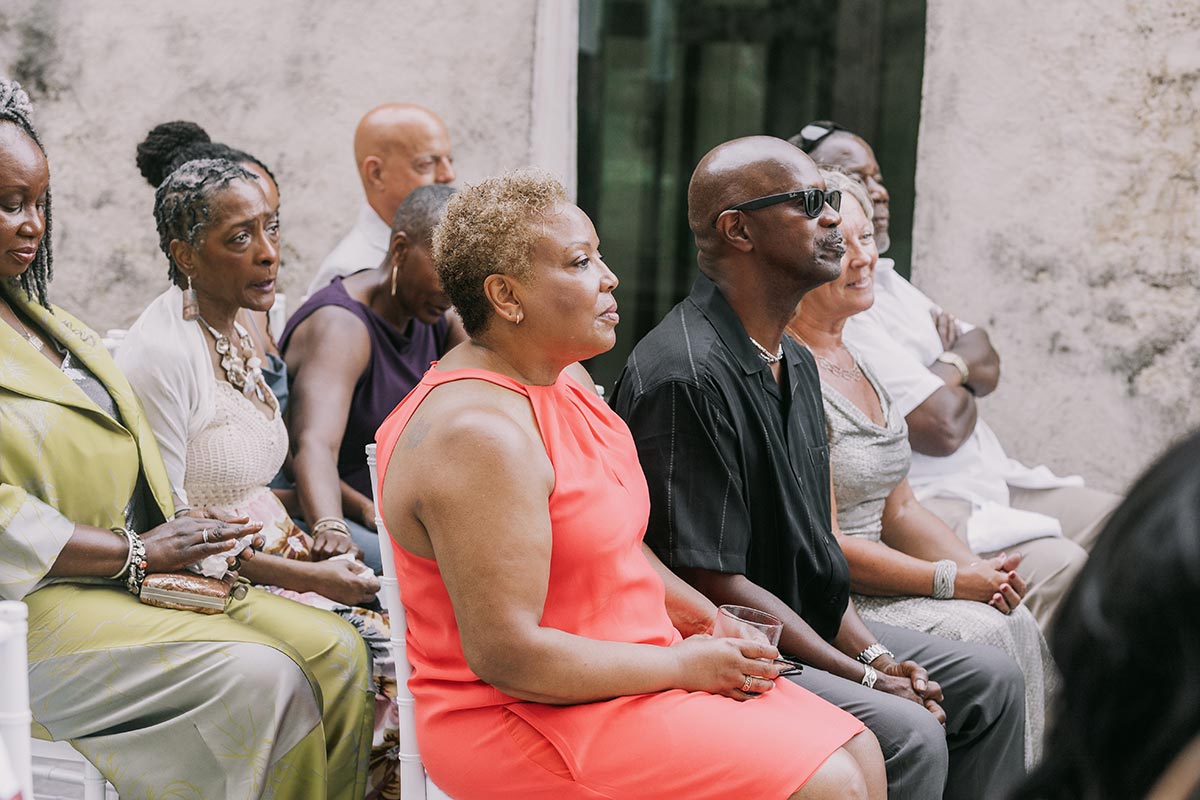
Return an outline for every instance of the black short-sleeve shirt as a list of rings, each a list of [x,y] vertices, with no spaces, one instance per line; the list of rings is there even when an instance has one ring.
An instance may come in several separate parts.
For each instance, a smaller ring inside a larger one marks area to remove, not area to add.
[[[785,337],[783,367],[779,385],[750,341],[738,317],[714,283],[701,274],[690,293],[634,349],[614,388],[612,406],[631,428],[650,489],[651,511],[646,540],[667,565],[741,574],[786,602],[822,637],[830,641],[837,634],[849,597],[849,569],[831,530],[829,451],[817,368],[809,352]]]

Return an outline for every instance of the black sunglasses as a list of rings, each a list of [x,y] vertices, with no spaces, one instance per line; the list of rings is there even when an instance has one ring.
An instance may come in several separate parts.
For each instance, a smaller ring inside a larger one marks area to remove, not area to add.
[[[804,213],[810,218],[814,219],[820,216],[826,203],[835,211],[840,211],[841,192],[837,190],[828,191],[818,188],[810,188],[785,193],[770,195],[750,200],[730,207],[727,211],[747,211],[756,210],[802,198]],[[717,219],[726,212],[722,211],[717,215]],[[716,226],[715,218],[712,227]]]

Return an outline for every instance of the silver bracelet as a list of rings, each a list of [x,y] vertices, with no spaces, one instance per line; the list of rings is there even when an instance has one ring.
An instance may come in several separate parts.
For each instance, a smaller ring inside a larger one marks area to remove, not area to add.
[[[113,528],[112,531],[126,539],[128,546],[126,558],[122,568],[115,574],[107,578],[110,580],[117,580],[123,578],[129,569],[134,556],[134,544],[132,539],[123,528]]]
[[[861,684],[869,689],[873,688],[878,678],[878,674],[876,670],[868,664],[864,664],[864,673]]]
[[[193,510],[190,506],[178,506],[173,515],[173,519],[177,519]]]
[[[894,654],[885,646],[879,642],[875,642],[858,654],[856,658],[858,661],[866,665],[870,665],[875,660],[882,655],[886,655],[893,659],[895,658]]]
[[[935,562],[935,572],[931,597],[935,599],[943,600],[952,599],[954,595],[957,572],[957,564],[952,560],[946,559]]]

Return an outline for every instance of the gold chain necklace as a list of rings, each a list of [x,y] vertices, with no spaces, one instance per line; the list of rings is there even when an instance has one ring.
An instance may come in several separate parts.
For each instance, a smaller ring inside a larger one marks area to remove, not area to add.
[[[820,354],[795,331],[792,327],[788,326],[785,330],[799,342],[808,348],[820,366],[824,367],[833,375],[847,382],[853,382],[859,379],[863,374],[857,360],[853,361],[852,367],[848,368],[840,366],[824,355]]]

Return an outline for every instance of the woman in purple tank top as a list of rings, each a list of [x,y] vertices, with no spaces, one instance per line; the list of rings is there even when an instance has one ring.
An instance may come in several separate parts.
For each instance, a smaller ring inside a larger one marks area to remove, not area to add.
[[[415,189],[402,204],[394,221],[388,254],[381,265],[336,280],[310,297],[289,320],[280,341],[292,385],[288,422],[299,501],[314,538],[313,558],[324,558],[359,547],[370,561],[378,559],[377,545],[359,529],[352,542],[349,521],[374,531],[375,517],[363,447],[373,441],[378,426],[418,382],[433,361],[466,337],[438,280],[429,255],[430,238],[454,189],[436,184]]]

